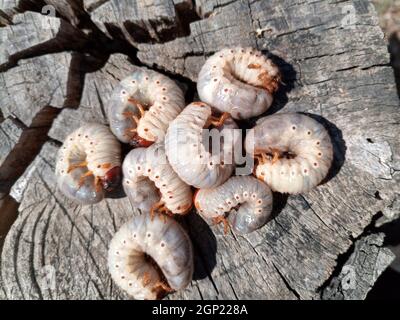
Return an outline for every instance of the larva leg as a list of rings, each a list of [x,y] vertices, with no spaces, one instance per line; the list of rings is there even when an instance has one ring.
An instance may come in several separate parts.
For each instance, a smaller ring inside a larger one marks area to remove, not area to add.
[[[272,161],[272,165],[276,163],[279,160],[280,154],[279,150],[275,149],[272,149],[272,156],[273,154]]]
[[[212,125],[217,128],[222,126],[226,120],[230,117],[230,114],[226,112],[225,112],[219,117],[211,116],[208,120],[206,124],[206,127],[208,127],[211,125]]]
[[[138,109],[141,115],[141,117],[143,117],[145,113],[145,110],[143,106],[139,101],[135,100],[136,99],[129,98],[128,101],[135,105]]]
[[[99,166],[103,169],[110,169],[112,165],[111,163],[105,163]]]
[[[224,233],[225,235],[228,234],[229,228],[230,230],[230,225],[228,219],[226,217],[222,216],[219,216],[212,219],[214,223],[214,224],[218,224],[223,223],[224,227]]]
[[[83,185],[86,178],[92,176],[93,174],[93,172],[91,171],[87,171],[86,173],[81,176],[78,183],[79,187],[81,187]]]
[[[151,283],[151,277],[150,273],[146,271],[147,272],[144,272],[142,279],[142,284],[145,288],[146,287]]]
[[[254,156],[257,160],[259,164],[263,164],[267,162],[268,161],[268,157],[266,153],[264,152],[258,152],[260,153],[255,153]]]
[[[97,176],[95,178],[95,188],[96,192],[99,192],[100,191],[102,187],[102,183],[101,179]]]
[[[156,292],[158,292],[160,289],[168,293],[170,293],[174,291],[170,286],[163,281],[159,281],[154,285],[153,290]]]
[[[74,170],[78,168],[86,167],[88,164],[87,160],[77,164],[71,164],[68,168],[67,173],[69,173]]]
[[[153,144],[154,143],[153,141],[149,141],[139,136],[138,131],[138,127],[140,120],[140,118],[136,116],[133,112],[129,111],[125,111],[127,112],[123,112],[123,115],[128,118],[132,118],[136,125],[136,127],[134,128],[129,128],[125,129],[125,134],[131,138],[130,144],[135,148],[136,147],[147,147]],[[138,103],[139,109],[141,113],[142,118],[145,112],[145,111],[142,105]]]
[[[136,125],[136,127],[134,128],[126,128],[124,132],[126,136],[130,137],[130,143],[132,147],[147,147],[153,144],[153,141],[149,141],[144,139],[139,136],[137,128],[139,124],[140,118],[136,116],[133,112],[127,111],[122,114],[128,118],[132,118]],[[142,106],[139,110],[143,110],[144,113],[145,111]]]
[[[162,201],[158,201],[160,202],[155,203],[152,207],[150,211],[151,220],[153,220],[155,216],[155,213],[163,213],[170,216],[174,216],[173,215],[166,207],[164,202]]]
[[[278,88],[280,83],[281,83],[281,79],[280,75],[275,76],[271,77],[267,72],[262,72],[258,77],[258,78],[262,83],[261,87],[262,87],[269,91],[270,92],[276,92]]]
[[[140,120],[140,118],[136,116],[133,112],[129,111],[125,111],[127,112],[123,112],[123,115],[128,118],[131,118],[136,124],[137,126]]]
[[[249,65],[248,63],[248,68],[251,69],[257,69],[261,68],[261,65],[257,63],[250,63]]]

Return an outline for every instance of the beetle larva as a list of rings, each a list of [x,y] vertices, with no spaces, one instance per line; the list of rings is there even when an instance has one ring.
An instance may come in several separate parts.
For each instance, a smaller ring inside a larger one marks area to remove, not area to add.
[[[108,256],[108,265],[111,276],[118,286],[136,299],[154,299],[161,298],[164,294],[173,290],[181,290],[188,286],[192,278],[194,266],[192,245],[189,237],[183,228],[175,221],[167,216],[151,219],[147,213],[134,217],[120,228],[111,241]]]
[[[184,182],[197,188],[211,188],[219,185],[228,179],[234,169],[233,148],[234,145],[233,132],[237,127],[236,123],[225,113],[219,119],[213,116],[211,107],[202,102],[193,102],[186,107],[170,125],[167,131],[165,142],[165,147],[167,156],[171,165],[174,170]],[[209,132],[203,129],[207,128],[212,125],[216,127],[215,129],[218,137],[211,137],[213,143],[220,144],[211,153],[207,145],[210,137],[205,137],[205,133]],[[224,142],[220,142],[220,134],[224,137]]]
[[[286,113],[282,114],[277,114],[260,119],[255,127],[248,133],[245,143],[245,147],[247,152],[254,155],[258,160],[258,164],[256,168],[256,176],[267,183],[271,187],[273,191],[284,193],[296,194],[306,192],[319,184],[327,174],[332,162],[333,156],[333,147],[328,132],[320,123],[308,116],[298,113]]]
[[[279,69],[271,60],[266,58],[261,52],[251,48],[226,48],[216,53],[207,60],[200,72],[198,78],[197,89],[201,100],[216,108],[221,112],[229,112],[234,119],[245,119],[259,115],[268,109],[272,103],[273,99],[273,94],[277,91],[281,78]]]
[[[131,150],[123,162],[123,187],[131,202],[135,206],[143,210],[151,210],[152,215],[154,210],[167,210],[175,214],[183,214],[189,211],[192,205],[192,195],[191,188],[181,180],[171,167],[166,157],[163,143],[158,143],[146,148],[139,148]]]
[[[164,136],[169,124],[181,111],[185,105],[184,97],[182,91],[174,81],[159,73],[145,68],[136,68],[134,72],[128,77],[122,80],[119,85],[115,88],[109,102],[107,112],[111,130],[121,142],[128,143],[134,146],[144,147],[149,145],[153,142],[163,140]]]
[[[116,187],[119,184],[121,175],[121,153],[120,144],[111,132],[106,126],[98,124],[91,123],[83,126],[71,133],[66,139],[58,154],[56,166],[56,174],[59,189],[68,197],[81,204],[91,204],[96,203],[102,200],[104,196],[104,190],[109,191]]]
[[[223,184],[213,189],[202,189],[198,190],[195,196],[195,205],[198,211],[207,221],[211,221],[215,223],[223,222],[225,225],[225,234],[229,224],[235,232],[242,234],[249,233],[263,226],[271,214],[273,201],[271,189],[263,182],[251,176],[236,176],[230,178]],[[237,212],[233,212],[233,208],[237,208]],[[226,214],[229,217],[225,218]]]

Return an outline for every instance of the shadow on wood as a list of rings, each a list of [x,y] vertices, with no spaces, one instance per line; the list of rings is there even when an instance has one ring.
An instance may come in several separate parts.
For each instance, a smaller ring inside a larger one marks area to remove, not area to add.
[[[194,260],[195,268],[193,278],[194,280],[198,280],[203,279],[210,276],[212,271],[216,265],[216,261],[217,243],[216,238],[212,231],[206,222],[193,210],[187,217],[185,220],[188,226],[188,231],[193,244],[194,252]]]
[[[345,161],[346,148],[346,144],[343,138],[342,131],[334,124],[323,117],[315,114],[302,113],[312,118],[317,121],[324,126],[327,130],[330,136],[333,147],[333,159],[332,164],[326,176],[320,185],[324,184],[328,182],[338,174]]]
[[[269,220],[271,220],[278,216],[286,206],[289,195],[290,194],[284,194],[276,192],[273,192],[273,206],[270,218]]]
[[[294,89],[297,76],[297,73],[292,64],[289,63],[280,57],[277,56],[270,53],[265,54],[279,67],[281,74],[282,80],[281,78],[281,83],[278,90],[274,95],[274,100],[272,105],[267,111],[264,115],[269,115],[277,112],[284,108],[288,101],[289,101],[288,96],[289,92]]]

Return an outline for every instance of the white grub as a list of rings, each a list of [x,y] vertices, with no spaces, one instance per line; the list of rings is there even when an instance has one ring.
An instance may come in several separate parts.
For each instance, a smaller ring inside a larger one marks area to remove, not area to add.
[[[257,125],[248,133],[245,143],[245,147],[247,152],[254,155],[258,160],[258,164],[256,168],[256,176],[267,183],[273,191],[284,193],[295,194],[307,192],[316,186],[324,179],[328,172],[332,162],[333,156],[333,147],[328,132],[320,123],[308,116],[298,113],[283,113],[266,117],[259,120]]]
[[[110,274],[117,285],[135,299],[142,299],[151,300],[160,298],[167,292],[171,290],[181,290],[188,286],[192,279],[193,271],[193,253],[191,241],[184,229],[170,217],[158,215],[155,219],[151,219],[149,213],[134,217],[120,228],[111,241],[108,256],[108,266]]]
[[[212,112],[211,107],[204,103],[200,102],[193,102],[187,106],[175,120],[171,122],[165,140],[165,148],[167,156],[172,167],[182,180],[188,184],[197,188],[212,188],[221,184],[230,177],[234,168],[234,131],[237,127],[236,123],[228,116],[226,119],[227,114],[223,115],[218,119],[212,116]],[[207,128],[214,124],[217,127],[213,129],[216,134],[211,137],[211,142],[208,147],[209,136]],[[215,145],[216,143],[217,147],[213,147],[210,153],[210,146]],[[225,136],[221,143],[221,135]]]
[[[271,214],[273,203],[273,199],[271,189],[263,182],[251,176],[234,176],[218,187],[213,189],[201,189],[196,193],[194,201],[199,214],[209,222],[219,223],[221,222],[228,223],[232,227],[234,231],[240,234],[247,234],[263,226],[267,221]]]
[[[281,78],[279,69],[272,61],[264,56],[261,52],[251,48],[226,48],[216,53],[208,59],[198,75],[197,89],[201,100],[207,103],[221,112],[229,112],[234,119],[247,119],[261,114],[267,110],[271,105],[273,100],[273,95],[278,88]]]
[[[114,90],[107,106],[107,113],[110,124],[111,130],[122,143],[129,143],[135,146],[147,146],[152,142],[162,141],[169,124],[181,111],[185,105],[183,92],[175,82],[167,77],[157,72],[144,68],[135,68],[135,71],[128,77],[122,80]]]
[[[90,123],[81,127],[69,135],[67,137],[60,149],[58,153],[56,165],[56,176],[59,189],[69,198],[80,204],[91,204],[96,203],[102,200],[104,196],[104,190],[110,190],[117,186],[120,182],[121,160],[121,151],[120,144],[113,134],[105,125]]]
[[[136,148],[129,152],[123,163],[123,186],[125,191],[133,206],[138,207],[139,209],[148,211],[154,208],[163,206],[170,212],[177,214],[184,214],[188,212],[192,205],[192,194],[191,187],[181,180],[171,167],[165,154],[164,143],[158,143],[146,148]]]

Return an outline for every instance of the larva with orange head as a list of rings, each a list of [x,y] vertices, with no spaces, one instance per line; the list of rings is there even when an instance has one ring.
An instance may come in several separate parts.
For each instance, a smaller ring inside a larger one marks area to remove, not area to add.
[[[225,226],[230,225],[234,231],[240,234],[247,234],[263,226],[267,221],[271,214],[273,202],[272,193],[270,188],[266,184],[251,176],[234,176],[229,179],[223,184],[213,189],[201,189],[196,193],[194,201],[199,214],[209,222],[219,223],[224,222]]]
[[[121,173],[121,151],[120,144],[113,134],[106,126],[94,123],[85,125],[76,130],[68,136],[59,151],[56,164],[56,175],[59,189],[69,198],[81,204],[91,204],[96,203],[102,200],[104,196],[104,191],[110,191],[120,183]]]
[[[181,111],[185,107],[185,102],[183,92],[174,81],[159,73],[143,67],[144,68],[135,68],[135,71],[128,77],[122,80],[119,85],[115,88],[108,103],[107,112],[111,130],[122,143],[129,143],[134,146],[145,147],[154,142],[162,141],[169,124]]]
[[[324,179],[328,172],[333,159],[333,148],[330,137],[326,129],[320,123],[308,116],[298,113],[283,113],[273,115],[260,119],[255,127],[249,131],[246,137],[245,146],[247,152],[254,155],[258,160],[258,164],[256,168],[256,176],[267,183],[273,191],[284,193],[295,194],[307,192],[316,186]]]
[[[219,118],[214,117],[210,106],[201,102],[193,102],[186,107],[170,125],[167,131],[165,142],[165,149],[170,163],[173,169],[184,182],[197,188],[212,188],[221,184],[229,178],[234,168],[234,150],[235,140],[234,129],[238,129],[236,123],[228,116],[224,114]],[[215,136],[209,135],[206,129],[211,126],[215,126],[214,130]],[[210,150],[207,146],[210,136],[212,141],[210,145],[216,144],[215,150]],[[221,136],[223,136],[223,141],[220,141]]]
[[[226,48],[216,53],[208,59],[202,68],[198,76],[197,89],[201,100],[222,112],[230,113],[234,119],[247,119],[261,114],[267,110],[271,105],[273,100],[273,94],[277,91],[281,78],[280,72],[278,68],[271,60],[266,58],[261,52],[251,48],[242,48]]]
[[[123,187],[133,206],[147,211],[151,210],[155,211],[165,209],[175,214],[184,214],[188,212],[192,205],[192,194],[190,186],[183,182],[171,167],[165,154],[164,143],[158,143],[146,148],[139,148],[131,150],[123,162]]]
[[[143,214],[132,218],[117,231],[110,244],[108,255],[108,268],[114,282],[123,290],[135,299],[150,300],[162,298],[167,292],[181,290],[188,286],[191,282],[194,268],[192,244],[189,237],[183,228],[175,221],[167,216],[159,216],[152,220],[149,214]]]

